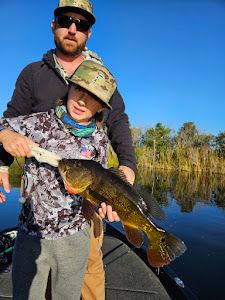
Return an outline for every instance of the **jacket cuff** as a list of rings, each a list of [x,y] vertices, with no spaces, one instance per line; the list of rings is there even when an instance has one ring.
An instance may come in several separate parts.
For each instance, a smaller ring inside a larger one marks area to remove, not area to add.
[[[8,152],[6,152],[2,145],[1,143],[0,146],[0,166],[9,166],[13,163],[14,159],[13,155],[12,157]]]

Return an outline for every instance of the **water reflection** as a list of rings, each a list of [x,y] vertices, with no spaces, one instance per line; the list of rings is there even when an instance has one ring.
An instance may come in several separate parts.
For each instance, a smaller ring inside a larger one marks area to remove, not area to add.
[[[159,170],[155,171],[140,171],[137,177],[137,184],[145,188],[149,193],[154,194],[159,203],[165,206],[169,206],[171,197],[175,199],[177,203],[180,207],[182,212],[192,212],[196,204],[200,202],[210,205],[215,205],[225,210],[225,183],[224,176],[216,174],[212,175],[196,173],[182,172],[167,172]]]
[[[187,251],[180,257],[169,265],[200,299],[225,299],[224,278],[225,258],[224,254],[225,250],[224,236],[225,230],[225,183],[224,176],[215,174],[211,176],[204,174],[192,174],[187,172],[141,171],[137,177],[137,184],[154,195],[165,211],[166,215],[166,220],[162,224],[157,221],[164,228],[181,238],[187,246]],[[203,273],[201,266],[205,266]]]
[[[11,187],[11,192],[8,194],[6,194],[6,201],[0,205],[0,231],[9,228],[13,227],[17,225],[19,212],[21,208],[21,204],[19,202],[19,188],[13,187]],[[1,191],[2,191],[1,187],[0,190]]]

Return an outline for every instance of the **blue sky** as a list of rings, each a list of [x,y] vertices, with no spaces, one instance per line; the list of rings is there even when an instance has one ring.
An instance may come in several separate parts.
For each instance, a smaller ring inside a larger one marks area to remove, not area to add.
[[[97,21],[93,28],[93,34],[88,43],[88,47],[98,53],[117,79],[118,87],[124,99],[126,107],[132,126],[146,128],[152,126],[159,122],[172,129],[178,130],[184,122],[193,121],[201,132],[216,134],[225,129],[225,1],[221,0],[141,0],[137,1],[129,0],[92,0]],[[1,17],[0,78],[0,116],[4,111],[13,91],[16,79],[20,72],[28,63],[39,60],[47,50],[54,47],[50,24],[53,17],[53,11],[57,4],[57,0],[12,0],[0,0]]]

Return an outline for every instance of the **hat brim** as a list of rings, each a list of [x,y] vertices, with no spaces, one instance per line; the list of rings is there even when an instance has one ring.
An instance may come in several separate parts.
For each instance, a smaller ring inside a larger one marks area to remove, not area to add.
[[[68,6],[64,7],[59,7],[54,10],[54,15],[55,17],[63,13],[68,12],[74,12],[79,14],[85,17],[91,24],[92,26],[96,21],[96,20],[94,16],[95,15],[93,15],[85,10],[84,10],[80,8]]]

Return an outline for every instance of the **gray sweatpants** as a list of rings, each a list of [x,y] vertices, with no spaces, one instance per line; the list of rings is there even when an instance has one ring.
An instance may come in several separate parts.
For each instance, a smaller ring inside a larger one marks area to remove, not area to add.
[[[44,300],[47,283],[50,270],[51,270],[51,278],[52,300],[79,300],[83,281],[86,269],[89,251],[90,233],[90,226],[72,235],[54,240],[39,239],[19,232],[18,234],[13,255],[13,267],[12,271],[13,289],[13,300]]]

